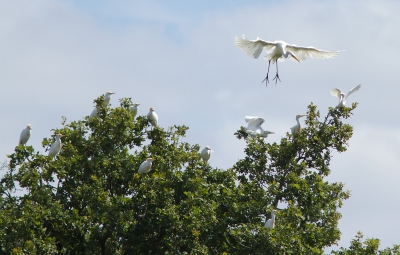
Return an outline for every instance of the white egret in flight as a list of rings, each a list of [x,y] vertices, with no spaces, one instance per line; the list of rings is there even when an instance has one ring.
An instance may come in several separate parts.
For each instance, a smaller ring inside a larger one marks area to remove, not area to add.
[[[140,104],[139,103],[135,103],[131,108],[130,106],[130,111],[133,116],[133,118],[135,118],[137,114],[138,110],[139,109],[137,109]]]
[[[317,59],[325,59],[332,58],[338,55],[341,51],[331,52],[317,49],[313,47],[307,47],[297,46],[293,44],[288,44],[283,41],[276,41],[272,42],[263,40],[259,38],[255,40],[247,40],[243,34],[243,38],[235,37],[235,45],[242,50],[247,54],[252,57],[257,59],[260,55],[263,50],[268,53],[265,57],[269,62],[267,74],[266,78],[262,82],[266,81],[266,85],[269,81],[268,77],[269,73],[269,68],[272,61],[272,64],[276,63],[276,74],[273,80],[280,81],[278,70],[278,66],[277,61],[284,61],[284,58],[288,58],[294,61],[299,62],[308,58],[309,57]]]
[[[104,98],[103,103],[104,107],[108,106],[111,98],[112,93],[113,94],[115,94],[115,92],[108,91],[104,94]],[[98,116],[98,112],[97,105],[92,112],[89,117],[89,119],[96,118]]]
[[[301,131],[301,126],[299,121],[299,117],[300,118],[308,115],[305,114],[300,114],[296,115],[296,118],[297,124],[291,128],[291,132],[293,136],[294,136],[300,133]]]
[[[274,134],[274,132],[266,131],[263,130],[261,126],[265,121],[263,118],[254,116],[245,116],[245,120],[248,124],[247,129],[246,127],[246,132],[252,136],[256,136],[259,135],[264,138],[268,137],[268,134]]]
[[[148,173],[151,169],[152,165],[152,161],[156,160],[152,158],[147,158],[147,160],[141,163],[140,168],[139,166],[138,172],[139,174]]]
[[[158,123],[158,116],[154,110],[153,106],[152,108],[151,106],[149,113],[148,112],[147,117],[149,121],[152,126],[157,127]]]
[[[347,97],[353,93],[358,90],[360,89],[361,85],[358,85],[350,90],[347,94],[347,96],[338,88],[335,88],[330,91],[331,95],[339,98],[339,105],[338,103],[337,107],[344,107],[346,102]]]
[[[207,147],[203,148],[200,154],[202,159],[203,159],[204,162],[208,162],[208,161],[211,157],[212,152],[213,152],[209,146],[205,146]]]
[[[275,218],[276,218],[275,214],[279,212],[278,210],[272,210],[271,214],[271,218],[266,221],[265,226],[266,228],[273,229],[275,226]]]
[[[20,133],[19,145],[25,145],[29,139],[31,135],[31,132],[32,128],[31,124],[28,124],[26,128],[22,130],[21,135]]]
[[[52,158],[54,158],[60,151],[62,147],[61,139],[59,139],[65,135],[57,134],[56,137],[55,141],[52,145],[49,151],[48,156]]]

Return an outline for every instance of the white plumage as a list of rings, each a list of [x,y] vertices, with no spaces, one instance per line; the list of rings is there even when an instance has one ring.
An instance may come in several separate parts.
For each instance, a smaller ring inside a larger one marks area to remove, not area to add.
[[[113,94],[115,94],[115,92],[108,91],[104,94],[104,98],[103,103],[104,107],[108,106],[110,102],[111,96]],[[95,118],[98,116],[98,112],[97,105],[93,110],[89,117],[90,119]]]
[[[147,117],[149,121],[152,126],[157,127],[158,123],[158,116],[154,110],[153,106],[152,108],[151,106],[149,113],[148,112]]]
[[[338,103],[337,107],[344,107],[346,102],[347,97],[350,95],[356,91],[358,91],[361,87],[361,85],[358,85],[350,90],[347,94],[347,96],[346,95],[346,94],[342,92],[339,88],[335,88],[330,91],[331,95],[339,98],[339,105]]]
[[[275,214],[279,212],[276,210],[272,210],[271,214],[271,218],[266,221],[265,226],[266,228],[273,229],[275,226],[275,216],[276,218]]]
[[[61,151],[62,145],[61,138],[64,135],[58,134],[57,133],[55,141],[52,145],[49,151],[48,156],[52,158],[53,158]]]
[[[338,55],[341,51],[330,52],[314,48],[315,47],[307,47],[297,46],[293,44],[288,44],[283,41],[265,41],[259,38],[255,40],[247,40],[243,34],[243,38],[235,37],[235,45],[243,51],[248,55],[252,57],[257,59],[260,55],[263,50],[268,54],[264,58],[269,61],[267,77],[265,79],[268,84],[268,77],[270,64],[276,63],[277,70],[275,78],[277,83],[279,78],[277,61],[284,61],[284,58],[288,58],[294,61],[299,62],[308,58],[309,57],[317,59],[325,59],[332,58]]]
[[[22,130],[21,135],[20,133],[19,145],[25,145],[29,139],[31,135],[31,132],[32,128],[31,124],[28,124],[26,128]]]
[[[151,169],[152,165],[152,161],[156,160],[152,158],[147,158],[147,160],[141,163],[140,168],[139,166],[138,173],[141,174],[148,173]]]
[[[208,161],[211,157],[212,152],[213,152],[209,146],[205,146],[207,147],[203,148],[200,154],[202,159],[203,159],[204,162],[208,162]]]
[[[246,130],[246,132],[250,135],[254,137],[255,136],[259,135],[264,138],[267,138],[269,134],[275,134],[275,133],[270,131],[266,131],[262,130],[262,128],[260,128],[260,130],[255,131],[251,130]]]
[[[268,134],[274,134],[274,132],[268,131],[264,131],[261,126],[265,121],[263,118],[254,116],[245,116],[245,120],[248,125],[246,129],[246,132],[252,136],[256,136],[259,135],[264,138],[268,137]]]
[[[138,110],[138,106],[140,105],[139,103],[135,103],[131,108],[130,106],[130,111],[134,119],[136,117]]]
[[[299,117],[300,118],[308,115],[305,114],[300,114],[296,115],[296,118],[297,124],[291,128],[291,132],[293,136],[294,136],[300,133],[301,131],[301,126],[299,121]]]

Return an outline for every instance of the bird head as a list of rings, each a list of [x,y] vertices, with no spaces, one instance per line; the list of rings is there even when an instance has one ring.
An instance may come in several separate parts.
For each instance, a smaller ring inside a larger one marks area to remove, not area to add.
[[[293,52],[289,51],[286,51],[298,62],[300,62],[298,58],[297,58]]]
[[[271,213],[272,214],[274,215],[280,211],[281,210],[272,210]]]
[[[150,111],[154,111],[154,108],[152,107],[150,107]]]
[[[33,125],[29,124],[27,126],[28,129],[32,130],[32,126]]]
[[[140,104],[138,103],[133,104],[136,106],[140,106]]]
[[[297,115],[296,116],[296,120],[297,120],[302,117],[307,116],[306,114],[299,114]]]
[[[156,159],[152,158],[147,158],[147,161],[150,162],[154,161]]]
[[[108,91],[107,90],[106,95],[110,96],[111,95],[116,93],[114,92]]]

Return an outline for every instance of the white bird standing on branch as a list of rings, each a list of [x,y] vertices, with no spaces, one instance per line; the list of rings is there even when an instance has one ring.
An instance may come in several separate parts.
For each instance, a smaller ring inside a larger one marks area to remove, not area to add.
[[[137,114],[138,110],[138,106],[140,105],[139,103],[135,103],[131,108],[130,106],[130,111],[133,116],[133,118],[135,118]]]
[[[107,91],[104,95],[103,103],[104,107],[107,107],[109,105],[112,93],[113,94],[115,94],[115,92]],[[97,106],[96,106],[90,115],[89,119],[96,118],[98,115],[98,111]]]
[[[200,154],[202,159],[203,159],[204,162],[208,162],[208,161],[211,157],[212,152],[213,152],[209,146],[205,146],[207,147],[203,148]]]
[[[298,135],[301,131],[301,124],[300,126],[299,118],[306,116],[308,115],[305,114],[300,114],[296,115],[296,117],[297,125],[296,125],[291,128],[291,132],[293,136]]]
[[[341,91],[339,88],[335,88],[330,91],[331,95],[339,98],[339,105],[338,103],[337,107],[344,107],[346,102],[347,97],[356,91],[358,91],[360,89],[361,85],[362,84],[360,84],[349,91],[347,95]]]
[[[269,81],[268,77],[270,64],[276,63],[276,74],[273,80],[280,81],[278,70],[278,66],[277,61],[284,61],[284,58],[288,58],[294,61],[299,62],[308,58],[309,57],[317,59],[325,59],[332,58],[338,55],[341,51],[331,52],[317,49],[313,47],[307,47],[297,46],[293,44],[288,44],[283,41],[276,41],[272,42],[263,40],[259,38],[255,40],[247,40],[243,34],[243,38],[235,37],[235,45],[242,50],[247,54],[252,57],[257,59],[260,55],[263,50],[268,53],[265,57],[269,62],[267,74],[266,78],[262,82],[266,81],[267,85]]]
[[[19,145],[25,145],[29,139],[31,135],[31,132],[32,128],[31,124],[28,124],[26,128],[22,130],[21,135],[20,133]]]
[[[268,137],[269,134],[274,134],[274,132],[268,131],[264,131],[261,126],[265,121],[264,119],[260,117],[250,116],[245,116],[245,120],[248,125],[246,129],[246,132],[252,136],[256,136],[259,135],[264,138]]]
[[[149,113],[148,112],[147,117],[149,121],[152,126],[157,127],[158,123],[158,116],[154,110],[153,106],[152,108],[151,106]]]
[[[57,134],[56,137],[55,141],[52,145],[49,151],[48,156],[52,158],[53,158],[60,152],[62,147],[62,143],[60,138],[64,136],[65,135]]]
[[[275,214],[279,212],[278,210],[272,210],[271,214],[271,218],[266,221],[265,226],[266,228],[273,229],[275,226],[275,218],[276,218]]]
[[[151,169],[152,165],[152,161],[156,160],[152,158],[147,158],[147,160],[141,163],[141,164],[138,171],[139,174],[148,173]]]

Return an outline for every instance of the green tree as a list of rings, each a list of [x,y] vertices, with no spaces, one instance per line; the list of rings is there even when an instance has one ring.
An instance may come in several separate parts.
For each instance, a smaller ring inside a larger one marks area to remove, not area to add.
[[[400,246],[395,244],[393,248],[387,248],[383,250],[379,250],[379,247],[380,243],[379,239],[371,238],[367,238],[364,242],[363,239],[363,234],[360,232],[358,232],[354,239],[351,241],[350,246],[348,249],[343,247],[338,251],[332,251],[331,255],[332,254],[339,255],[373,255],[377,254],[378,255],[399,255],[400,253]]]
[[[240,160],[230,169],[214,169],[200,159],[199,146],[180,141],[188,129],[185,125],[166,128],[151,128],[145,116],[133,117],[128,109],[133,103],[128,99],[121,99],[119,107],[112,109],[103,106],[101,97],[96,100],[99,114],[97,118],[68,122],[64,117],[62,122],[63,128],[53,131],[64,135],[62,152],[54,160],[40,153],[31,146],[17,146],[14,153],[10,155],[6,173],[2,176],[0,190],[0,254],[322,254],[324,248],[336,243],[341,235],[337,225],[340,215],[337,210],[349,196],[341,183],[330,183],[323,179],[330,174],[331,151],[344,152],[352,133],[352,127],[342,121],[349,118],[356,106],[341,109],[331,108],[322,122],[316,107],[312,103],[308,108],[307,126],[296,138],[288,134],[278,143],[270,144],[260,137],[250,138],[243,128],[236,133],[238,139],[246,139],[245,158]],[[263,226],[272,209],[282,206],[275,229],[268,229]],[[152,169],[148,174],[139,175],[137,171],[141,163],[148,157],[155,158]],[[44,148],[49,149],[54,139],[43,139]],[[24,189],[23,195],[15,195],[16,188]]]

